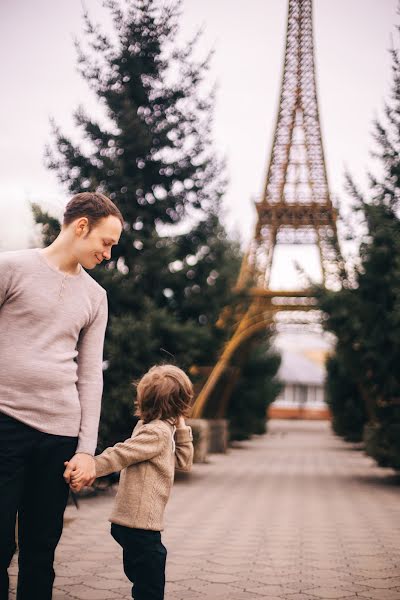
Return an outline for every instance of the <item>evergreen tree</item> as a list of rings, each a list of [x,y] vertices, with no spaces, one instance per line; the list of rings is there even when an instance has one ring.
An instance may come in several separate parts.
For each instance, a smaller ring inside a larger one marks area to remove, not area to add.
[[[360,442],[363,437],[363,433],[367,418],[365,406],[356,382],[354,378],[350,376],[344,357],[339,355],[339,349],[336,347],[336,354],[328,358],[327,365],[326,393],[327,401],[332,414],[332,427],[334,432],[350,442]]]
[[[55,170],[60,181],[72,195],[88,189],[106,193],[118,205],[124,217],[124,232],[110,262],[103,268],[99,268],[92,274],[108,291],[110,316],[105,348],[106,370],[101,434],[104,443],[130,433],[133,389],[130,382],[155,362],[174,361],[185,368],[195,363],[205,363],[215,356],[226,333],[217,329],[214,324],[221,307],[233,300],[230,294],[240,262],[240,252],[237,244],[229,240],[218,218],[224,186],[223,165],[213,152],[211,138],[213,95],[205,86],[209,57],[200,63],[193,58],[197,39],[180,48],[177,43],[179,6],[164,4],[155,0],[133,0],[129,3],[107,0],[115,31],[106,37],[85,13],[85,47],[78,46],[80,71],[104,109],[104,119],[100,123],[80,108],[75,113],[76,126],[81,136],[81,142],[74,141],[54,125],[54,143],[47,153],[49,168]],[[176,224],[191,230],[179,235],[173,231]],[[47,223],[48,217],[37,213],[37,221]]]
[[[104,107],[106,116],[104,123],[97,122],[79,108],[75,115],[76,126],[81,132],[85,143],[74,143],[55,127],[55,148],[49,150],[49,167],[55,169],[60,180],[73,194],[87,189],[99,189],[117,202],[126,222],[123,240],[115,250],[114,260],[135,273],[137,280],[153,293],[153,282],[149,283],[147,275],[147,252],[164,253],[165,248],[154,243],[159,226],[180,223],[184,217],[200,214],[218,202],[224,188],[221,172],[222,165],[212,152],[210,133],[212,121],[213,94],[201,94],[209,62],[196,63],[192,58],[194,41],[182,50],[176,48],[177,22],[177,6],[167,6],[152,0],[133,0],[124,11],[117,1],[108,1],[114,24],[117,39],[113,42],[98,31],[85,14],[87,53],[79,48],[80,71]]]
[[[43,245],[46,246],[50,245],[53,242],[60,232],[61,227],[59,221],[54,217],[43,211],[41,207],[36,203],[32,203],[31,207],[34,219],[36,223],[40,223],[41,227],[41,234]]]
[[[282,389],[282,385],[276,377],[281,361],[280,355],[271,349],[271,339],[269,333],[264,333],[253,340],[248,356],[243,364],[238,383],[234,390],[227,412],[230,430],[230,439],[235,440],[247,439],[254,434],[262,434],[266,432],[267,412],[269,406],[276,398]]]
[[[384,174],[379,178],[371,177],[371,188],[368,200],[364,198],[349,177],[348,184],[355,203],[355,210],[364,217],[365,235],[360,247],[360,263],[356,271],[353,289],[343,290],[337,293],[321,291],[320,305],[327,315],[326,326],[337,335],[337,368],[329,372],[330,378],[339,375],[346,381],[353,381],[355,386],[350,414],[355,415],[360,427],[363,421],[363,410],[367,420],[366,435],[367,452],[376,458],[379,464],[400,468],[400,376],[398,368],[400,352],[400,221],[398,217],[400,190],[400,66],[399,51],[394,49],[392,53],[393,85],[390,101],[385,107],[385,119],[375,123],[375,140],[378,148],[375,154],[382,164]],[[337,398],[342,393],[331,381],[330,388],[336,399],[331,402],[334,412],[334,418],[343,422],[347,406]],[[353,426],[349,424],[345,428],[347,432]],[[360,398],[365,406],[360,407]]]

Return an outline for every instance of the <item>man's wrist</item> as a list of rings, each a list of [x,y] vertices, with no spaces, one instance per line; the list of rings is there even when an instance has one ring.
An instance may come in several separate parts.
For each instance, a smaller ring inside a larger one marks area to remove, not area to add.
[[[91,444],[87,443],[79,443],[78,441],[77,449],[76,447],[75,454],[84,454],[92,456],[94,456],[96,448],[96,447]]]
[[[94,455],[92,453],[79,450],[75,453],[75,457],[77,455],[84,455],[89,456],[93,458],[94,458]]]

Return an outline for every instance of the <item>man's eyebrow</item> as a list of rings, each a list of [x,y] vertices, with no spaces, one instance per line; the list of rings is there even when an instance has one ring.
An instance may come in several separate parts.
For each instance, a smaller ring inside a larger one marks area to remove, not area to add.
[[[118,244],[118,240],[116,240],[113,238],[109,238],[105,237],[104,239],[107,243],[111,241],[114,245]]]

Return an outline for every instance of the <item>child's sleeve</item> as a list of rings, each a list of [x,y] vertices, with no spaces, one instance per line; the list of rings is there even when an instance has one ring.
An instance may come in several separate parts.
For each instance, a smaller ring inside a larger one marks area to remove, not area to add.
[[[101,477],[111,473],[120,471],[130,465],[148,460],[159,454],[162,448],[162,437],[157,430],[143,427],[135,437],[129,439],[105,450],[99,455],[95,457],[96,477]]]
[[[176,470],[185,471],[190,471],[193,463],[193,455],[194,451],[193,446],[193,440],[192,431],[190,426],[186,426],[181,428],[177,428],[175,432],[175,466]]]

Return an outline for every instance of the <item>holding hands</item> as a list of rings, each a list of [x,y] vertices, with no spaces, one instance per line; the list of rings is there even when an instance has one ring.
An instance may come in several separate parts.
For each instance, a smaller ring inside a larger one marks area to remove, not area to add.
[[[95,462],[93,456],[81,453],[76,453],[70,461],[67,461],[63,464],[66,468],[64,472],[64,480],[69,484],[72,491],[78,492],[85,486],[92,484],[96,478]]]

